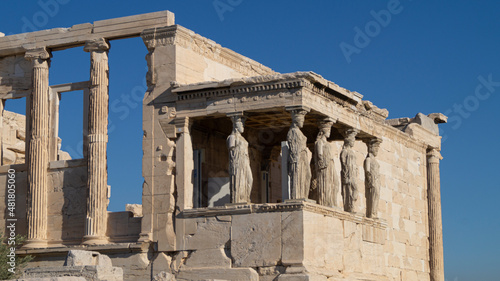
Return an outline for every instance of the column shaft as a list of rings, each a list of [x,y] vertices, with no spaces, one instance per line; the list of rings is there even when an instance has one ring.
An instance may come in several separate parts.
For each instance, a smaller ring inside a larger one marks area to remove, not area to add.
[[[31,50],[26,52],[25,57],[33,62],[32,89],[30,109],[31,113],[30,118],[31,127],[28,148],[28,210],[27,214],[28,228],[28,234],[26,248],[39,248],[46,247],[47,243],[47,185],[48,163],[49,105],[49,63],[50,55],[45,48]]]
[[[107,227],[107,157],[106,153],[107,149],[108,105],[109,96],[108,91],[108,52],[109,46],[104,39],[98,39],[87,43],[84,50],[90,53],[91,58],[90,87],[88,117],[88,155],[87,160],[88,168],[88,185],[87,211],[84,244],[100,244],[107,243],[106,231]]]
[[[193,171],[194,167],[192,143],[190,133],[190,122],[189,117],[175,119],[176,132],[180,134],[176,142],[176,181],[178,198],[177,203],[180,210],[189,209],[193,208]]]
[[[427,156],[428,196],[429,239],[430,259],[430,271],[431,281],[444,281],[444,270],[443,247],[442,222],[440,186],[440,181],[439,162],[441,158],[440,153],[435,149],[433,149],[428,152]]]

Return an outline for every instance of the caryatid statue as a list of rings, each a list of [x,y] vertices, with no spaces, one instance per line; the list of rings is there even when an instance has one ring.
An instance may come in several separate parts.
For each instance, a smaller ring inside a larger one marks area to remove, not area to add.
[[[344,138],[344,144],[342,150],[340,154],[341,164],[341,173],[342,193],[344,208],[345,211],[353,213],[356,212],[355,206],[358,198],[358,191],[359,193],[357,182],[358,169],[356,165],[356,157],[355,153],[353,149],[355,141],[355,137],[359,131],[355,129],[348,129],[343,132]]]
[[[378,154],[379,148],[381,143],[381,139],[375,138],[371,139],[367,142],[368,146],[368,154],[364,162],[365,178],[366,209],[366,216],[372,218],[376,218],[380,194],[380,166],[376,158]]]
[[[248,143],[241,134],[244,132],[244,123],[246,118],[242,114],[230,116],[233,123],[233,128],[232,133],[228,136],[227,141],[229,152],[229,171],[230,181],[231,203],[251,203],[250,197],[253,181],[252,173],[250,163],[248,149]]]
[[[336,173],[334,163],[334,155],[331,144],[327,140],[331,133],[331,128],[334,122],[333,118],[325,118],[319,122],[319,132],[315,144],[315,153],[314,155],[318,193],[319,204],[326,206],[337,206],[337,197],[338,189]]]
[[[291,111],[292,119],[292,123],[287,136],[287,140],[289,147],[288,168],[288,172],[290,180],[290,195],[291,199],[307,199],[309,195],[311,176],[310,162],[312,157],[312,153],[307,147],[307,137],[299,130],[303,127],[307,111],[302,109],[296,109]]]

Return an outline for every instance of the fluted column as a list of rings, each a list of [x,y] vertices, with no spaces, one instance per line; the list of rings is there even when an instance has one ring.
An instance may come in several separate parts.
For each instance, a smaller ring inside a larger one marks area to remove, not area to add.
[[[440,186],[440,181],[439,162],[442,158],[438,150],[432,147],[427,153],[427,167],[428,189],[428,206],[429,232],[430,266],[430,271],[431,281],[444,281],[444,271],[443,248],[442,221]]]
[[[107,132],[108,120],[108,102],[109,98],[108,91],[108,74],[109,70],[108,63],[108,55],[109,45],[105,39],[101,38],[87,42],[84,48],[85,52],[90,52],[91,61],[90,76],[90,87],[88,117],[88,155],[87,159],[88,179],[87,184],[88,190],[86,223],[85,228],[84,244],[102,244],[107,243],[106,231],[107,225],[107,157],[106,153],[108,136]]]
[[[27,214],[28,228],[28,237],[24,248],[42,248],[47,246],[47,188],[48,160],[49,108],[49,65],[51,55],[44,47],[30,50],[25,53],[25,58],[31,61],[33,66],[32,79],[32,88],[30,109],[31,127],[28,148],[28,210]]]

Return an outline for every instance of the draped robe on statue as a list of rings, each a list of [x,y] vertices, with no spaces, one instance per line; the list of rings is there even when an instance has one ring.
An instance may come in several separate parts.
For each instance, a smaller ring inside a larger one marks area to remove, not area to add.
[[[326,139],[321,138],[315,142],[315,152],[316,174],[317,183],[318,191],[318,204],[326,206],[337,206],[337,193],[338,189],[337,184],[337,180],[335,176],[336,170],[335,172],[334,157],[331,145]]]
[[[287,139],[289,147],[289,173],[290,179],[291,199],[307,199],[309,195],[309,191],[311,178],[310,162],[312,157],[311,151],[307,148],[307,138],[298,127],[296,128],[291,128],[287,135]]]
[[[253,182],[252,172],[251,171],[248,150],[248,143],[241,134],[236,134],[234,133],[229,136],[227,140],[229,147],[229,170],[231,186],[231,193],[232,203],[250,203],[250,195]]]

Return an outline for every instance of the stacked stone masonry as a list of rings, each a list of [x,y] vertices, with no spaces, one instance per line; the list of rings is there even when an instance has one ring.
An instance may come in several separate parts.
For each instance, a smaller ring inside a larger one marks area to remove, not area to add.
[[[174,23],[174,14],[165,11],[72,26],[68,29],[54,29],[0,38],[0,92],[1,128],[0,205],[5,207],[8,171],[15,170],[17,185],[16,197],[18,233],[28,236],[28,243],[16,253],[35,255],[26,272],[42,272],[45,267],[57,268],[63,266],[68,252],[86,250],[108,255],[114,266],[123,269],[124,280],[444,280],[439,169],[441,139],[437,124],[446,122],[446,116],[438,113],[386,120],[389,112],[364,99],[361,94],[343,88],[313,72],[279,73]],[[107,145],[109,66],[110,40],[140,36],[144,41],[146,58],[148,88],[143,101],[143,149],[142,172],[144,179],[142,205],[128,205],[126,212],[108,212]],[[87,101],[84,105],[84,159],[70,159],[57,149],[57,105],[52,98],[56,93],[82,89]],[[89,81],[49,86],[50,59],[58,50],[80,46],[91,55]],[[4,110],[10,99],[26,98],[26,117]],[[6,230],[6,213],[1,213],[0,227]]]

